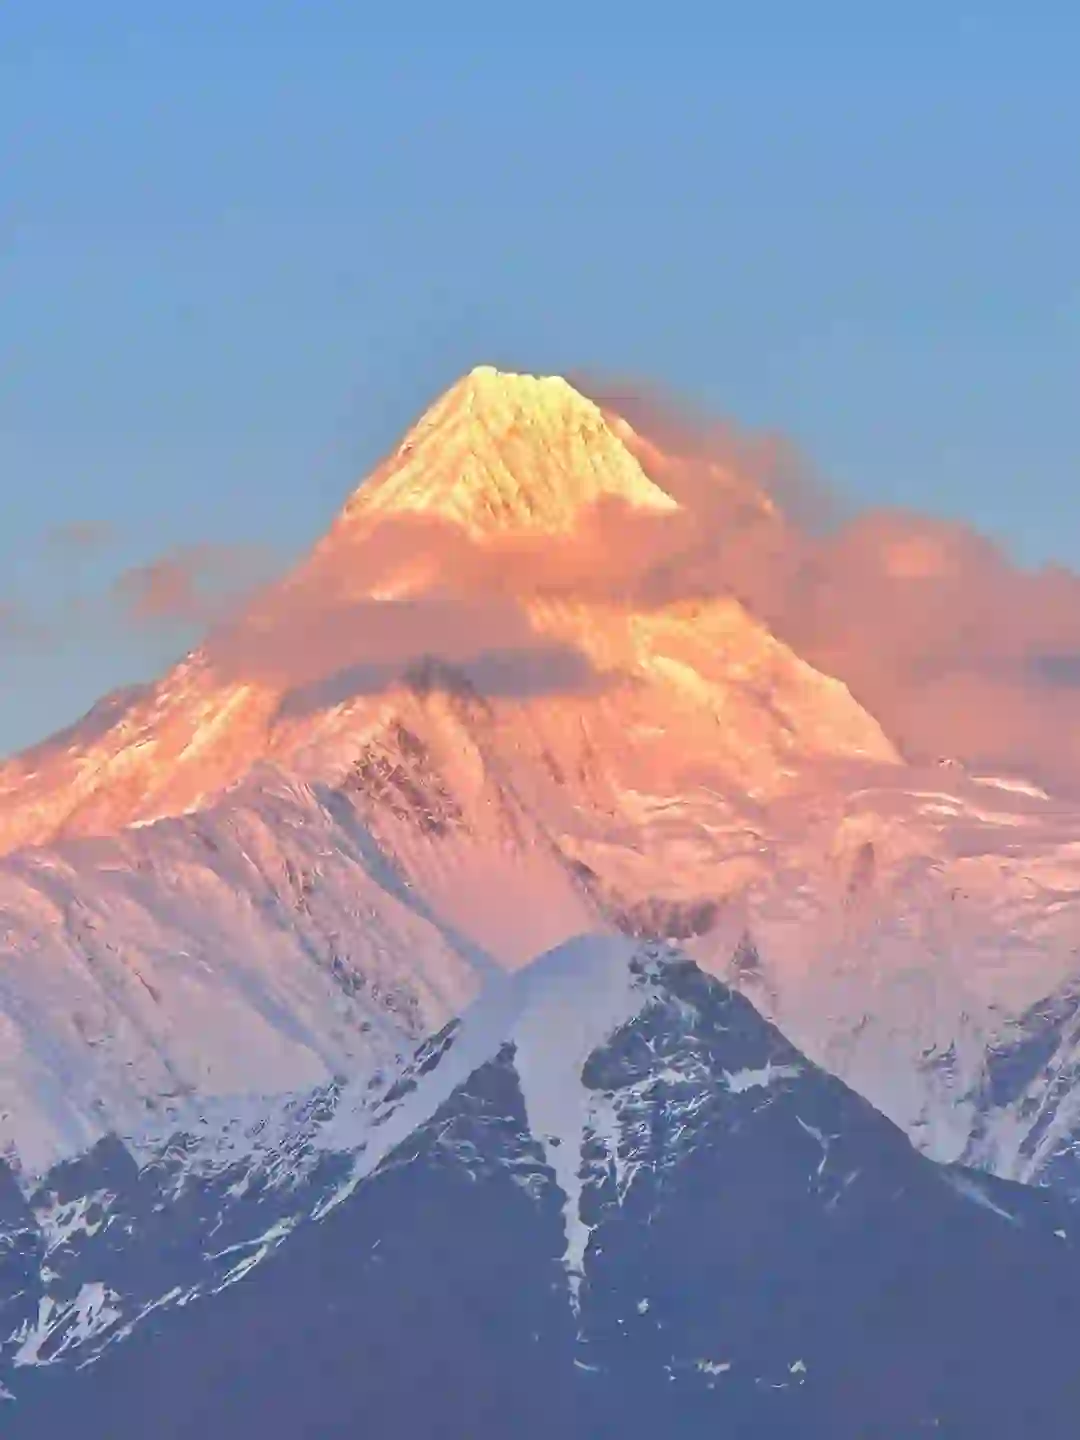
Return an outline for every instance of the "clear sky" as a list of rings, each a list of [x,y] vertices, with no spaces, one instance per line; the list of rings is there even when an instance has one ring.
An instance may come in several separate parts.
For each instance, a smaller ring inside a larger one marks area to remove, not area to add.
[[[104,690],[161,662],[184,637],[124,629],[98,601],[118,571],[184,543],[257,541],[289,555],[318,535],[369,463],[441,388],[479,361],[533,370],[584,369],[649,377],[741,422],[787,432],[827,478],[858,498],[962,516],[1006,541],[1022,560],[1080,562],[1080,85],[1080,11],[1074,4],[772,0],[697,5],[400,3],[392,23],[375,3],[255,0],[12,0],[0,15],[0,753],[68,721]],[[57,528],[94,522],[109,543],[56,535]]]

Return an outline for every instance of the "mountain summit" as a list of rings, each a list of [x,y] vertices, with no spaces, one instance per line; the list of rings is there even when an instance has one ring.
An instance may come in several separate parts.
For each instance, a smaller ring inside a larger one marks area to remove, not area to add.
[[[358,515],[434,515],[462,526],[469,534],[503,533],[569,534],[574,530],[583,508],[609,496],[646,511],[665,512],[676,508],[676,501],[652,482],[598,407],[561,378],[506,373],[481,365],[451,387],[409,432],[389,461],[355,492],[341,517],[347,521]]]

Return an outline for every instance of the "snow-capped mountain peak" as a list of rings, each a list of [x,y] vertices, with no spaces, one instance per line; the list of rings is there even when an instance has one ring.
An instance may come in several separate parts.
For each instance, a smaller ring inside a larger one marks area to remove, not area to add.
[[[1014,1169],[1023,1114],[980,1128],[985,1056],[1035,1004],[1073,981],[1080,888],[1076,814],[1043,791],[911,766],[846,686],[807,663],[734,596],[683,586],[681,560],[696,520],[683,463],[563,381],[478,369],[451,389],[361,486],[315,552],[156,683],[114,696],[72,729],[0,767],[0,1140],[32,1179],[111,1132],[155,1142],[186,1113],[368,1076],[460,1012],[494,970],[514,970],[582,933],[680,939],[706,967],[738,984],[816,1060],[844,1075],[939,1159],[977,1152],[987,1166]],[[770,514],[771,501],[745,477],[707,466],[695,483],[738,491],[735,513]]]
[[[344,528],[362,518],[412,515],[443,518],[479,535],[495,532],[565,534],[573,531],[584,508],[608,497],[639,509],[662,513],[677,509],[677,501],[650,480],[598,407],[559,376],[541,377],[503,372],[480,365],[449,389],[407,434],[387,463],[355,491],[327,545],[340,542]]]
[[[509,375],[482,367],[452,388],[357,490],[315,551],[201,648],[150,687],[126,691],[63,734],[0,765],[0,851],[75,834],[98,834],[210,804],[262,757],[325,779],[340,771],[343,742],[355,743],[404,702],[411,666],[434,653],[495,702],[533,700],[540,712],[569,695],[576,732],[579,712],[609,709],[613,694],[649,758],[659,755],[658,729],[677,732],[662,749],[685,756],[705,751],[719,726],[735,767],[744,770],[757,751],[769,752],[757,782],[775,788],[782,760],[827,757],[895,763],[896,749],[841,685],[798,659],[732,597],[634,597],[624,586],[628,556],[641,546],[649,555],[660,527],[680,518],[680,504],[642,468],[650,446],[562,379]],[[509,725],[518,726],[517,706],[503,704]]]

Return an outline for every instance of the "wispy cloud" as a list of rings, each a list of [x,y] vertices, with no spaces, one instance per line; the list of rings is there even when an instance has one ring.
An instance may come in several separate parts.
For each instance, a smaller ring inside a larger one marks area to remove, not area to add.
[[[204,542],[176,548],[153,559],[125,569],[114,581],[110,593],[122,616],[139,626],[168,625],[203,627],[221,619],[271,574],[276,564],[265,550],[255,547]]]
[[[637,403],[623,396],[621,410],[632,417],[646,444],[638,449],[643,466],[681,501],[692,544],[672,550],[659,570],[655,551],[648,564],[672,587],[698,585],[736,595],[805,659],[843,680],[913,759],[959,758],[977,766],[1022,770],[1053,785],[1080,787],[1080,577],[1063,567],[1023,568],[1011,562],[1001,546],[964,525],[898,509],[846,510],[798,461],[791,447],[778,444],[740,453],[725,430],[711,431],[649,399]],[[740,507],[725,472],[771,498],[774,508]]]
[[[53,647],[55,643],[54,633],[44,617],[38,614],[21,600],[13,597],[0,597],[0,659],[6,654],[40,651]]]
[[[117,539],[115,529],[108,522],[100,520],[74,520],[55,525],[46,534],[45,540],[49,546],[84,552],[95,552],[105,549]]]

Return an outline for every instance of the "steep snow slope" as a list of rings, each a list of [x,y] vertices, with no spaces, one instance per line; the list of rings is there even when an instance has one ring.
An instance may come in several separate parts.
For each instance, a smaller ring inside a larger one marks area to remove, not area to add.
[[[592,937],[567,945],[491,986],[387,1091],[365,1103],[342,1092],[309,1109],[283,1168],[293,1174],[229,1204],[219,1185],[188,1189],[200,1202],[170,1205],[166,1219],[219,1214],[218,1240],[189,1224],[169,1275],[159,1268],[134,1325],[121,1317],[137,1232],[101,1217],[131,1214],[138,1183],[101,1163],[97,1176],[124,1193],[99,1202],[86,1248],[70,1213],[49,1212],[51,1251],[73,1297],[66,1326],[50,1329],[56,1303],[16,1332],[15,1362],[6,1372],[9,1434],[160,1437],[374,1433],[384,1437],[645,1436],[908,1440],[917,1434],[1071,1437],[1080,1389],[1071,1354],[1080,1305],[1071,1208],[1053,1197],[929,1162],[864,1101],[804,1058],[744,1000],[663,947]],[[251,1204],[258,1217],[245,1244],[235,1241],[236,1214]]]
[[[3,1022],[0,1132],[9,1155],[31,1176],[115,1129],[125,1136],[153,1128],[169,1130],[213,1098],[238,1106],[386,1065],[466,1003],[486,962],[476,945],[432,918],[382,855],[342,794],[317,791],[266,770],[200,814],[45,850],[22,851],[0,866],[0,1012]]]
[[[113,1128],[126,1135],[174,1124],[187,1105],[293,1090],[378,1068],[411,1036],[436,1028],[474,992],[476,967],[512,968],[585,928],[679,937],[706,967],[737,982],[813,1057],[846,1078],[939,1159],[977,1153],[986,1166],[1014,1174],[1023,1117],[988,1121],[984,1061],[1034,1004],[1076,979],[1075,935],[1080,917],[1080,816],[1035,790],[946,769],[915,771],[841,684],[804,664],[733,598],[626,594],[614,585],[608,540],[634,545],[682,513],[664,484],[673,463],[562,381],[478,370],[450,390],[354,495],[326,538],[294,573],[157,684],[108,699],[80,725],[0,768],[0,981],[0,1137],[31,1176]],[[771,503],[736,475],[718,469],[707,481],[762,509]],[[424,659],[430,626],[449,660]]]

